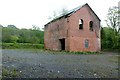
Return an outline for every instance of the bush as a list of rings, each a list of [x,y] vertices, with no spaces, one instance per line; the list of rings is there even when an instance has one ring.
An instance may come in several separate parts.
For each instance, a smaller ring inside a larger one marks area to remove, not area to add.
[[[38,44],[24,43],[4,43],[0,44],[1,46],[2,44],[2,49],[30,49],[28,48],[33,49],[44,49],[44,45],[42,44]]]

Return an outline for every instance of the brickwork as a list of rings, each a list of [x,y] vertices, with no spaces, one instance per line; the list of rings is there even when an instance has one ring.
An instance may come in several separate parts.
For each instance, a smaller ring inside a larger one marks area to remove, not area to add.
[[[65,50],[68,51],[89,51],[93,52],[95,51],[99,51],[101,50],[100,35],[100,21],[95,14],[90,8],[88,5],[85,5],[85,6],[75,12],[69,16],[67,17],[62,17],[62,18],[50,23],[49,24],[45,26],[45,30],[44,41],[45,47],[46,49],[55,50],[62,50],[61,45],[64,45],[60,43],[60,39],[65,39]],[[81,31],[79,28],[79,20],[82,19],[83,19],[83,28]],[[93,23],[93,31],[91,31],[90,32],[89,27],[90,29],[89,24],[90,26],[89,22],[92,21]],[[87,39],[89,41],[88,48],[85,48],[85,40]]]

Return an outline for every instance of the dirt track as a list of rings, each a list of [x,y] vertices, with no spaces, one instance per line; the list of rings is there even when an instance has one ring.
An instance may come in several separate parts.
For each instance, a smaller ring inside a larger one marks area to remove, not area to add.
[[[38,50],[26,50],[14,49],[16,50],[9,49],[6,49],[2,50],[2,63],[3,68],[7,70],[10,73],[9,75],[3,75],[3,77],[10,77],[10,74],[12,74],[13,71],[11,70],[15,69],[18,75],[13,77],[30,78],[118,78],[118,54],[116,53],[112,53],[96,54],[89,54],[85,55],[79,54],[63,54],[63,52],[53,52]]]

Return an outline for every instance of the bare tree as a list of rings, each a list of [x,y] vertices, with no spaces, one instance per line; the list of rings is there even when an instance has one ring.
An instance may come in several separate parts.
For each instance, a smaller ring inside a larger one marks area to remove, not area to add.
[[[119,23],[120,19],[120,11],[118,7],[115,6],[111,8],[110,7],[108,11],[107,18],[106,22],[108,27],[110,27],[114,30],[115,34],[119,33],[120,29],[120,24],[119,26],[120,22]]]
[[[53,11],[53,15],[48,17],[49,20],[53,20],[59,17],[59,16],[63,16],[64,15],[68,12],[67,8],[62,8],[61,10],[57,11]]]
[[[64,7],[64,8],[61,9],[60,12],[61,15],[65,15],[68,11],[68,9]]]

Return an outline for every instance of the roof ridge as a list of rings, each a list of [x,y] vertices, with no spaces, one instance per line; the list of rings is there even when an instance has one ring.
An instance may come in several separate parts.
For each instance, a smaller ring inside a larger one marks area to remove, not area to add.
[[[88,3],[84,4],[75,8],[72,9],[68,11],[64,14],[59,14],[61,15],[57,16],[58,17],[54,19],[47,23],[45,26],[52,22],[56,21],[56,20],[65,16],[66,15],[71,14],[78,10],[82,7]]]
[[[99,18],[91,8],[88,4],[89,3],[86,3],[82,5],[72,9],[68,11],[64,14],[60,14],[60,15],[56,17],[58,18],[55,18],[46,24],[45,26],[51,23],[52,22],[53,22],[63,17],[73,13],[77,11],[86,5],[90,7],[90,8],[93,12],[98,18],[100,20]]]

